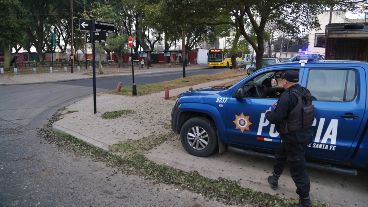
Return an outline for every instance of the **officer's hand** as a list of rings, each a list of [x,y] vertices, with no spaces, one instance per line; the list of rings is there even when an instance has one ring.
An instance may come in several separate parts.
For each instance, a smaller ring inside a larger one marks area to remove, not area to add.
[[[277,106],[277,102],[276,102],[272,104],[272,108],[275,109]]]
[[[270,108],[266,110],[265,113],[271,112],[271,107],[268,107]]]

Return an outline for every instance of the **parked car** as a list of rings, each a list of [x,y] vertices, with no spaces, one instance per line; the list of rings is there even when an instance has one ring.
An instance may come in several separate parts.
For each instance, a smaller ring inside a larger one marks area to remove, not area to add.
[[[281,63],[279,59],[277,58],[264,58],[262,59],[263,65],[263,67],[266,67],[267,66]],[[256,71],[255,62],[254,65],[250,66],[247,70],[247,73],[248,75]]]
[[[269,66],[270,65],[279,64],[280,62],[281,61],[277,58],[264,58],[262,59],[263,61],[263,67]]]
[[[288,61],[293,62],[299,62],[301,60],[311,61],[315,61],[324,60],[324,57],[322,55],[315,53],[310,53],[306,54],[303,54],[297,55],[293,57]]]
[[[240,58],[236,58],[236,63],[237,67],[244,68],[246,67],[246,61],[245,63],[244,59]]]
[[[265,116],[265,112],[277,99],[280,93],[272,94],[266,93],[270,87],[274,87],[272,83],[279,73],[288,70],[299,70],[299,84],[309,89],[313,97],[316,117],[313,124],[315,132],[313,137],[313,141],[309,144],[306,155],[308,160],[315,166],[345,173],[356,174],[358,169],[368,168],[368,63],[349,61],[319,61],[304,64],[296,63],[288,63],[269,66],[259,70],[241,80],[236,84],[226,89],[220,88],[210,88],[187,91],[179,95],[171,114],[171,125],[173,131],[180,134],[182,145],[187,152],[196,156],[206,157],[218,152],[222,152],[229,147],[240,149],[250,152],[255,152],[259,155],[270,156],[281,141],[279,134],[275,129],[275,125],[269,123]]]

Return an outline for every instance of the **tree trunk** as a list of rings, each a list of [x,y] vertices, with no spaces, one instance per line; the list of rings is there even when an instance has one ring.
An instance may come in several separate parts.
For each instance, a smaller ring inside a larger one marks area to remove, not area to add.
[[[262,68],[263,63],[263,51],[261,52],[262,51],[258,51],[257,53],[256,51],[256,68],[258,69]]]
[[[123,56],[122,58],[123,54],[122,50],[116,54],[118,54],[118,68],[120,68],[122,66],[123,62]]]
[[[270,38],[268,40],[268,53],[269,57],[272,57],[272,46],[273,32],[271,32]]]
[[[44,60],[43,55],[45,37],[44,30],[44,25],[42,21],[37,26],[36,31],[36,35],[37,39],[35,43],[36,50],[38,54],[39,58],[39,61],[43,62],[42,61]]]
[[[1,45],[2,49],[4,52],[4,68],[5,70],[9,70],[10,68],[10,50],[9,45],[5,44],[7,43],[2,43]]]
[[[168,51],[169,51],[170,47],[169,43],[165,40],[164,45],[165,49],[163,50]]]
[[[42,62],[44,60],[43,55],[43,48],[44,50],[43,44],[44,46],[43,38],[44,36],[43,35],[38,33],[37,36],[38,36],[38,40],[36,41],[34,45],[36,49],[37,55],[38,53],[39,61]]]
[[[164,48],[165,51],[163,52],[169,52],[170,46],[166,39],[166,38],[165,36],[164,44],[165,50]],[[169,63],[170,61],[170,56],[165,56],[165,63]]]
[[[256,54],[256,68],[259,69],[263,66],[263,62],[264,48],[264,35],[262,31],[261,33],[257,34],[257,42],[258,42]]]
[[[289,47],[290,39],[287,40],[286,49],[286,53],[290,52],[289,51]]]
[[[102,65],[102,53],[101,55],[102,51],[102,48],[100,47],[98,48],[99,62],[99,69],[98,73],[101,74],[103,74]]]
[[[15,50],[15,52],[17,55],[22,48],[20,45],[18,48],[17,44],[14,48]]]
[[[187,77],[186,76],[185,71],[186,62],[186,57],[185,59],[186,55],[185,46],[185,41],[186,35],[185,37],[185,33],[183,30],[182,35],[182,56],[183,72],[183,78]]]
[[[232,55],[231,53],[232,68],[237,68],[236,55],[238,52],[238,44],[240,36],[240,34],[239,30],[237,30],[233,41],[231,50],[232,52],[231,51]]]
[[[42,46],[37,45],[39,46],[36,47],[36,51],[38,56],[38,60],[41,62],[42,62],[44,58],[43,59],[43,54],[42,50],[43,50]]]
[[[138,46],[135,48],[137,51],[135,52],[138,52],[138,48],[139,44],[147,53],[146,63],[147,69],[151,66],[150,59],[151,61],[151,53],[149,52],[150,48],[144,40],[145,39],[145,35],[143,29],[139,28],[139,24],[137,20],[136,27],[137,43],[140,43],[136,45]]]

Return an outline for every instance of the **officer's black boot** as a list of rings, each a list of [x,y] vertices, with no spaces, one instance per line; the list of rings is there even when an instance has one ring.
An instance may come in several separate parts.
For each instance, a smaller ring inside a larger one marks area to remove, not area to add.
[[[312,207],[312,203],[311,202],[310,197],[305,197],[307,198],[301,198],[299,199],[299,203],[297,204],[289,205],[289,207]]]
[[[268,182],[270,185],[271,189],[276,190],[278,187],[278,180],[280,176],[275,174],[274,172],[273,175],[268,177]]]

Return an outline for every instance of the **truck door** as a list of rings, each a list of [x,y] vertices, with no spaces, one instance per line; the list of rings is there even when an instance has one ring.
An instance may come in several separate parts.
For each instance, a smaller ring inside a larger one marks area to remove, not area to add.
[[[314,99],[313,104],[315,108],[316,115],[316,119],[314,123],[315,129],[314,142],[309,145],[309,149],[307,155],[313,158],[339,161],[343,161],[351,156],[355,147],[352,146],[361,130],[361,124],[365,108],[366,93],[365,89],[367,88],[365,81],[365,71],[358,68],[310,68],[306,70],[307,74],[304,83],[311,92]]]
[[[238,99],[234,97],[230,98],[229,99],[222,112],[224,118],[226,122],[226,139],[230,142],[241,147],[246,147],[257,148],[268,151],[272,151],[281,141],[278,133],[275,128],[275,125],[269,123],[265,118],[265,111],[275,103],[279,98],[268,94],[258,94],[252,86],[252,85],[256,85],[256,87],[266,93],[267,89],[278,87],[282,91],[280,85],[271,87],[269,82],[276,73],[280,74],[288,68],[283,69],[273,70],[266,71],[257,75],[253,78],[247,81],[242,85],[245,90],[250,89],[247,94],[243,99]],[[299,70],[299,68],[290,68],[290,69]],[[303,74],[299,73],[300,77]]]

